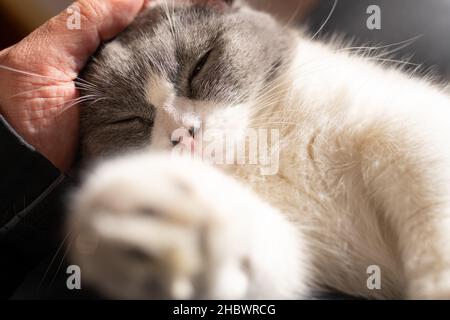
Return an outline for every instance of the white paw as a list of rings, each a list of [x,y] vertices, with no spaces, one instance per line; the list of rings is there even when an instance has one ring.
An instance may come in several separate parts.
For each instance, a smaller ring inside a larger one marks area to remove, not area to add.
[[[265,269],[260,273],[254,270],[270,258],[258,258],[258,252],[264,252],[265,248],[258,249],[258,235],[262,232],[249,221],[251,215],[242,211],[251,210],[239,199],[246,194],[234,194],[236,186],[233,181],[200,164],[162,157],[150,157],[136,156],[107,163],[94,172],[75,198],[72,217],[69,227],[75,234],[76,241],[72,251],[72,258],[81,268],[84,280],[111,297],[129,299],[193,299],[197,298],[218,299],[240,299],[259,296],[253,282],[259,279],[266,282],[260,289],[272,290],[267,280],[262,279]],[[260,219],[265,220],[263,212]],[[280,288],[284,291],[283,283]]]

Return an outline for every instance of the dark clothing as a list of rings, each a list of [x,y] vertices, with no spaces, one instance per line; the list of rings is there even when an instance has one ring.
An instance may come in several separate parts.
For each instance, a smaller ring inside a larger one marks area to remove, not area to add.
[[[54,249],[59,240],[62,229],[64,206],[64,192],[72,184],[67,178],[47,160],[16,134],[0,115],[0,168],[2,168],[2,175],[0,179],[0,298],[7,298],[11,296],[22,282],[26,275],[41,262],[43,258],[50,254]]]

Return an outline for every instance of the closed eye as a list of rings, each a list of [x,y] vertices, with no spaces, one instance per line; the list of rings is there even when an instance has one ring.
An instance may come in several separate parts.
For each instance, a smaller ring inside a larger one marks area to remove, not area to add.
[[[212,49],[211,49],[204,55],[201,58],[197,63],[195,67],[192,71],[189,78],[189,86],[191,93],[192,91],[192,83],[202,70],[206,64],[210,55],[212,51]]]
[[[137,117],[135,116],[133,117],[129,117],[121,119],[116,120],[110,123],[112,125],[132,124],[134,123],[143,124],[151,126],[153,125],[153,122],[145,119],[141,117]]]

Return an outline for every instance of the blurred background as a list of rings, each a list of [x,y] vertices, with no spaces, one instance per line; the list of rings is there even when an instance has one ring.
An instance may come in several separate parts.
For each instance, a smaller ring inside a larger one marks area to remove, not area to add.
[[[326,37],[336,33],[344,35],[350,39],[358,39],[359,44],[392,44],[419,37],[414,43],[396,52],[399,58],[407,56],[415,63],[424,65],[424,70],[433,70],[439,76],[450,78],[450,0],[339,0],[333,13],[318,37]],[[0,50],[17,42],[52,16],[65,9],[73,1],[69,0],[0,0]],[[273,13],[278,17],[286,22],[307,25],[313,34],[320,29],[332,10],[335,0],[244,0],[259,8]],[[381,30],[369,30],[366,25],[369,15],[366,9],[371,5],[378,5],[381,10]]]
[[[24,37],[37,27],[46,21],[50,17],[55,15],[69,5],[73,1],[67,0],[0,0],[0,49],[7,47],[15,43]]]
[[[0,49],[10,46],[24,37],[48,19],[68,7],[72,2],[72,0],[0,0],[0,28],[6,32],[0,33]],[[316,0],[281,0],[276,1],[268,0],[247,0],[253,5],[260,8],[274,12],[281,16],[286,16],[292,13],[292,9],[296,11],[295,18]]]

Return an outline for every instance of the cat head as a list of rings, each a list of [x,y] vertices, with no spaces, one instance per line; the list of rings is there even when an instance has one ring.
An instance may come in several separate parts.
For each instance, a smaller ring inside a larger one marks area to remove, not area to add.
[[[88,65],[81,76],[88,83],[79,90],[87,100],[81,108],[82,146],[83,157],[87,159],[138,149],[170,150],[189,140],[196,141],[196,134],[200,129],[204,132],[225,132],[238,140],[250,126],[258,108],[263,102],[261,98],[281,72],[289,57],[295,38],[292,32],[279,24],[269,15],[254,10],[239,1],[211,0],[166,0],[150,2],[149,6],[134,22],[131,26],[117,37],[103,46]]]

